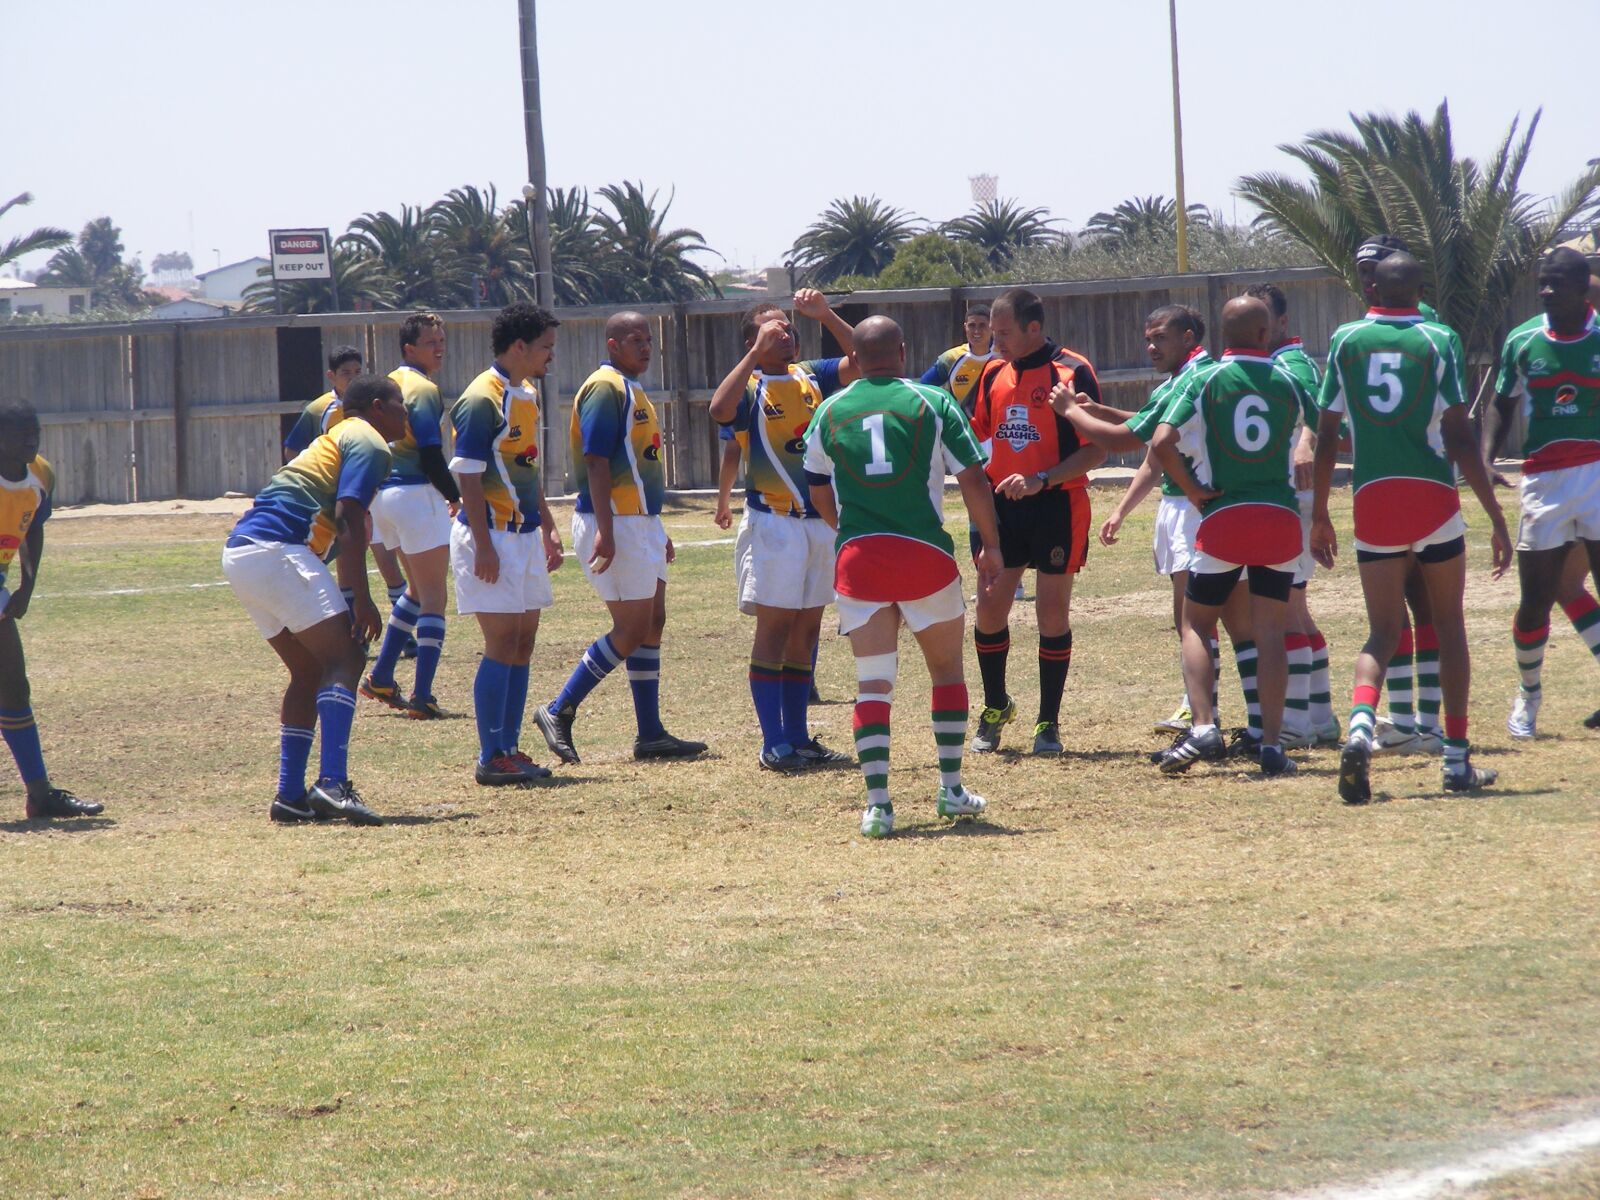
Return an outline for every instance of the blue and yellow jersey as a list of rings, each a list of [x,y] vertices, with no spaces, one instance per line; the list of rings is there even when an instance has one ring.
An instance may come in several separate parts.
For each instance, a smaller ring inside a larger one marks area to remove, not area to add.
[[[969,344],[963,343],[942,353],[921,377],[920,382],[943,388],[970,414],[972,394],[985,364],[996,356],[993,350],[980,354],[974,352]]]
[[[13,481],[0,476],[0,587],[4,587],[10,567],[23,545],[31,526],[47,519],[51,511],[55,477],[53,470],[44,458],[36,456],[31,462],[23,480]]]
[[[490,529],[527,533],[540,527],[540,485],[537,438],[540,412],[538,394],[529,380],[515,387],[496,364],[476,377],[456,401],[451,414],[455,447],[450,469],[459,473],[480,472]],[[470,524],[464,504],[456,516],[463,525]]]
[[[407,414],[407,429],[402,438],[390,444],[392,463],[390,475],[383,483],[383,487],[422,484],[430,482],[421,469],[419,451],[422,447],[443,446],[442,426],[444,411],[439,388],[421,370],[403,364],[388,375],[401,387]]]
[[[747,505],[754,510],[792,516],[817,517],[804,475],[805,434],[817,404],[840,389],[840,357],[793,363],[783,375],[752,373],[735,414],[725,425],[739,446],[745,467]]]
[[[335,537],[334,513],[339,499],[352,499],[366,507],[391,470],[391,449],[367,420],[346,419],[329,432],[318,436],[313,443],[276,473],[233,529],[234,534],[261,541],[308,545],[319,557],[326,554]]]
[[[342,404],[334,392],[329,391],[309,402],[284,440],[283,444],[286,451],[297,454],[307,448],[320,434],[325,433],[344,419]]]
[[[656,411],[641,386],[607,363],[590,375],[574,398],[570,428],[572,468],[578,487],[577,512],[594,512],[588,484],[586,454],[609,459],[611,470],[611,498],[613,515],[659,515],[664,497],[665,481],[662,438]]]

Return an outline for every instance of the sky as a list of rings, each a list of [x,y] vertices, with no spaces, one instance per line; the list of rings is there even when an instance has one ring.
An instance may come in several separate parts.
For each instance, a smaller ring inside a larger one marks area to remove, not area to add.
[[[923,219],[945,220],[971,208],[969,175],[997,174],[1000,194],[1049,211],[1071,229],[1129,196],[1174,192],[1166,0],[983,2],[976,0],[810,0],[804,4],[543,0],[538,15],[548,182],[591,189],[630,178],[673,200],[668,225],[697,228],[730,266],[771,266],[834,197],[875,194]],[[0,131],[0,200],[28,190],[36,199],[0,222],[0,241],[44,223],[74,230],[105,214],[121,225],[128,254],[189,250],[199,271],[264,252],[269,227],[329,226],[336,234],[361,213],[429,203],[461,184],[496,185],[503,201],[518,195],[528,173],[522,122],[516,0],[1,0],[0,78],[9,111]],[[1348,112],[1425,110],[1449,99],[1458,153],[1487,157],[1514,117],[1545,109],[1523,185],[1537,195],[1558,191],[1600,152],[1591,69],[1580,54],[1565,73],[1554,70],[1564,37],[1592,41],[1600,0],[1527,0],[1514,10],[1482,0],[1341,0],[1337,3],[1178,0],[1187,198],[1234,215],[1233,182],[1243,173],[1296,168],[1276,147],[1318,129],[1348,127]]]

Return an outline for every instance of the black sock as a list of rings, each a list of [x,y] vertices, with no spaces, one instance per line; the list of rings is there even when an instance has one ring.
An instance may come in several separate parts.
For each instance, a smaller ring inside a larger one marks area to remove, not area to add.
[[[975,628],[974,639],[984,692],[985,707],[1000,709],[1008,703],[1006,684],[1007,659],[1010,643],[1008,626],[1003,626],[998,632],[986,633]]]
[[[1059,636],[1041,636],[1039,642],[1039,671],[1040,687],[1039,722],[1058,723],[1061,701],[1070,665],[1072,650],[1072,634],[1070,630]]]

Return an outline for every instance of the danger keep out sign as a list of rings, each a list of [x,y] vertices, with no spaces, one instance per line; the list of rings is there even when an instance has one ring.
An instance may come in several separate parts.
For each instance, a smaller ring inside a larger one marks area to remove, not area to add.
[[[326,280],[331,278],[330,239],[328,229],[288,229],[269,231],[272,277],[278,281]]]

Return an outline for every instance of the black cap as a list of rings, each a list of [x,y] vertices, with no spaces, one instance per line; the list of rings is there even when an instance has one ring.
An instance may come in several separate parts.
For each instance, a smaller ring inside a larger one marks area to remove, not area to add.
[[[1396,251],[1409,253],[1409,248],[1403,240],[1391,234],[1378,234],[1364,241],[1356,250],[1355,262],[1380,262]]]

